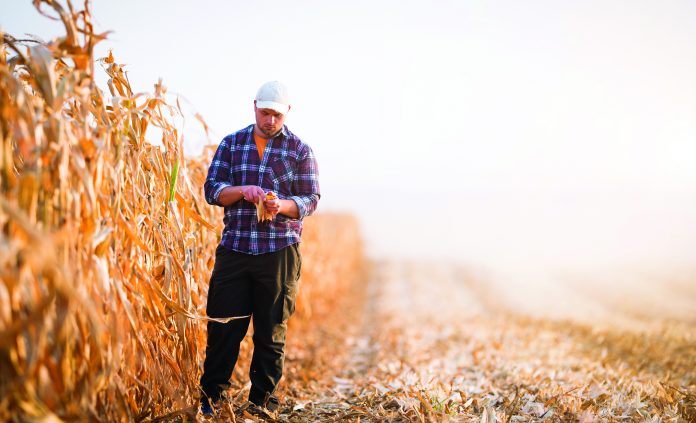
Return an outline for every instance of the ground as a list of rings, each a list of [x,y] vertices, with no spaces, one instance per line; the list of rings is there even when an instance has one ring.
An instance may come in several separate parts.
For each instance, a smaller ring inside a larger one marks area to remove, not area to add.
[[[364,295],[355,295],[351,305],[337,311],[334,322],[321,327],[323,340],[311,354],[293,355],[290,341],[287,361],[288,375],[281,390],[286,405],[277,418],[283,421],[467,421],[486,422],[575,421],[696,421],[696,287],[686,278],[674,277],[659,284],[647,277],[585,281],[577,275],[558,279],[556,283],[538,281],[512,285],[453,264],[388,261],[374,264]]]

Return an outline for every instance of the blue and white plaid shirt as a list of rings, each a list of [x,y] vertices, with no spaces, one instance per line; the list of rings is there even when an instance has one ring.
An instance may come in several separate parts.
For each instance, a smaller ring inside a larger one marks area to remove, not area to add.
[[[253,136],[254,124],[227,136],[221,141],[210,165],[204,187],[206,200],[209,204],[221,206],[217,199],[224,188],[231,186],[253,185],[260,186],[265,192],[274,191],[280,199],[292,199],[298,205],[299,219],[294,219],[279,213],[272,222],[258,223],[255,204],[242,200],[225,207],[224,226],[221,244],[231,250],[254,255],[276,251],[300,241],[303,218],[313,213],[320,197],[317,163],[311,148],[285,127],[273,138],[268,140],[263,159],[259,158],[258,152]]]

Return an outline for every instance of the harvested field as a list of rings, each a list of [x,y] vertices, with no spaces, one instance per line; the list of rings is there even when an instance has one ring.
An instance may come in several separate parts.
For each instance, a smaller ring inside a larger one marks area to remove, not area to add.
[[[370,294],[365,305],[361,327],[345,343],[351,354],[347,366],[331,375],[334,384],[303,407],[303,411],[288,414],[287,418],[295,421],[314,420],[514,422],[551,421],[633,421],[690,422],[696,420],[696,296],[687,297],[669,313],[653,313],[649,318],[635,319],[632,310],[655,297],[631,297],[631,290],[624,292],[623,307],[589,320],[586,311],[607,301],[603,289],[583,296],[586,308],[568,308],[562,317],[556,309],[551,317],[541,309],[534,314],[524,313],[495,293],[515,291],[503,281],[480,280],[457,265],[389,261],[376,264],[368,289]],[[528,296],[535,295],[541,300],[537,306],[564,300],[527,285]],[[573,285],[560,285],[564,295],[575,296]],[[677,292],[662,292],[663,299]],[[651,280],[649,285],[659,287],[659,281]],[[675,312],[684,317],[680,321],[673,317]]]

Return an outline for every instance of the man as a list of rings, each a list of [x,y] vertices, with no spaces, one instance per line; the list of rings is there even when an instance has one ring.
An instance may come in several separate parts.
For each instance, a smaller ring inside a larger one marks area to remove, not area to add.
[[[257,93],[254,105],[256,123],[225,137],[220,144],[209,168],[204,188],[207,202],[225,208],[223,237],[216,250],[216,259],[209,286],[207,316],[220,318],[252,315],[254,328],[253,339],[254,349],[249,375],[252,383],[248,401],[272,411],[278,408],[278,401],[273,393],[282,375],[287,321],[294,310],[301,265],[299,246],[303,218],[315,211],[320,195],[317,164],[311,148],[288,130],[284,122],[290,107],[286,86],[273,80],[261,86]],[[207,324],[208,337],[201,386],[202,390],[201,411],[205,414],[212,414],[212,408],[229,386],[229,381],[238,357],[240,344],[246,334],[251,317],[221,323],[212,321]],[[269,222],[258,222],[256,204],[261,201],[274,218]],[[276,194],[277,199],[265,199],[269,190]]]

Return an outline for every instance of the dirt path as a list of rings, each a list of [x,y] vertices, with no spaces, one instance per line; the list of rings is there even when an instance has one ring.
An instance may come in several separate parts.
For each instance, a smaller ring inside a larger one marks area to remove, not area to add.
[[[477,276],[455,265],[384,262],[375,266],[360,330],[344,341],[351,352],[347,365],[330,376],[329,388],[284,417],[290,420],[312,419],[351,421],[503,421],[696,421],[696,312],[696,296],[690,284],[673,282],[668,291],[645,282],[623,292],[629,285],[582,282],[569,278],[554,285],[539,282],[513,287]]]

